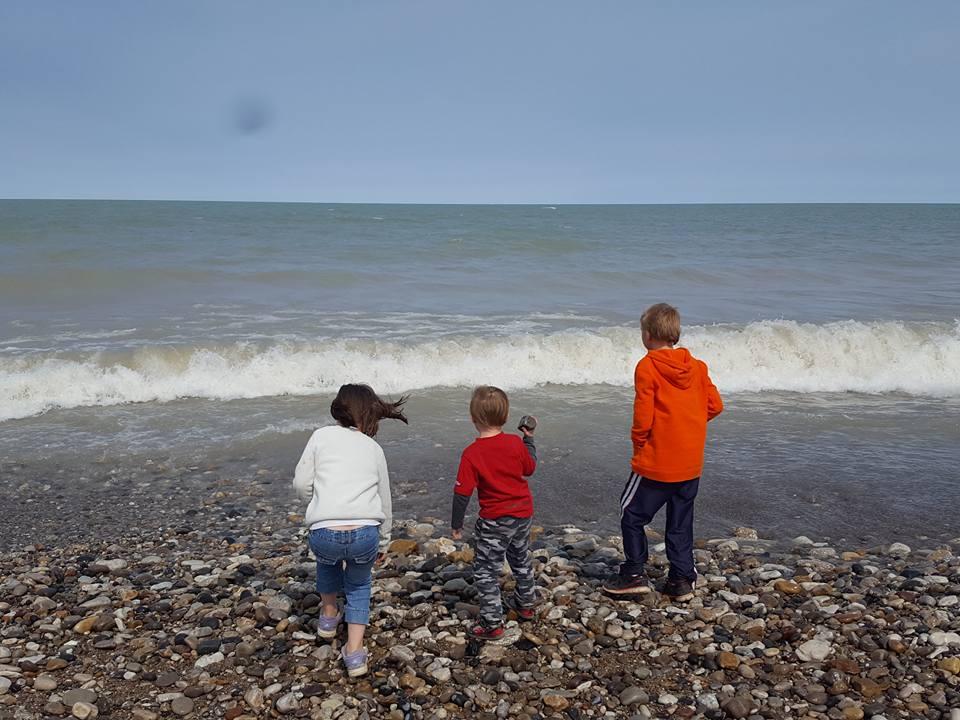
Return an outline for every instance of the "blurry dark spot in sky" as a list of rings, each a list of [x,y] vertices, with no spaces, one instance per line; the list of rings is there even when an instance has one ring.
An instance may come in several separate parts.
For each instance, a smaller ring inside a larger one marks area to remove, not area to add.
[[[272,118],[271,108],[264,100],[257,98],[244,98],[239,100],[234,104],[232,116],[234,125],[241,134],[249,135],[259,133],[270,125]]]

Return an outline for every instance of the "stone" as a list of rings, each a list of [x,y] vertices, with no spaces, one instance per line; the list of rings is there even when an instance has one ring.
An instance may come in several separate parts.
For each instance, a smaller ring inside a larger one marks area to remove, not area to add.
[[[410,632],[410,638],[412,641],[419,642],[432,638],[432,633],[429,627],[419,627]]]
[[[57,608],[57,603],[49,598],[45,597],[36,598],[31,605],[34,609],[44,615]]]
[[[447,683],[451,678],[452,674],[450,668],[446,667],[438,667],[431,672],[431,676],[439,683]]]
[[[276,595],[269,598],[266,603],[266,607],[270,610],[276,610],[283,614],[289,614],[292,610],[292,600],[284,595]]]
[[[734,669],[738,667],[740,663],[739,659],[734,653],[723,651],[717,655],[717,661],[720,666],[725,669]]]
[[[80,604],[80,607],[86,609],[104,609],[102,608],[112,607],[112,600],[107,596],[101,595]]]
[[[195,663],[195,667],[200,668],[206,668],[216,664],[222,663],[225,659],[223,653],[219,651],[208,655],[204,655],[198,658]]]
[[[106,568],[110,572],[114,573],[127,567],[128,565],[127,560],[120,558],[115,559],[97,560],[95,564]]]
[[[570,703],[567,699],[561,695],[556,693],[548,692],[542,699],[542,703],[555,710],[562,711],[568,708]]]
[[[596,539],[591,537],[577,541],[567,546],[567,550],[570,555],[575,558],[585,558],[595,552],[598,546]]]
[[[797,583],[793,581],[784,579],[781,579],[774,582],[773,586],[776,591],[782,594],[789,595],[796,595],[803,592],[803,588]]]
[[[754,704],[752,699],[748,696],[738,695],[722,704],[723,711],[731,718],[740,719],[746,718],[749,716]]]
[[[180,680],[178,673],[168,671],[160,674],[157,678],[154,683],[158,688],[166,688],[172,686]]]
[[[220,638],[204,638],[199,641],[196,650],[199,655],[207,655],[215,653],[220,649],[221,643]]]
[[[261,710],[265,705],[265,699],[263,690],[255,686],[248,689],[244,694],[244,701],[252,710]]]
[[[697,710],[702,713],[707,714],[715,714],[720,708],[720,704],[718,698],[714,693],[706,693],[697,697]]]
[[[460,593],[467,589],[469,585],[465,579],[461,578],[452,578],[444,583],[443,588],[443,592],[454,593]]]
[[[132,710],[131,717],[132,720],[158,720],[159,716],[157,713],[145,708],[137,707]]]
[[[393,645],[388,652],[388,658],[396,663],[405,664],[415,663],[416,655],[415,651],[408,647],[401,645]]]
[[[433,536],[436,529],[434,525],[427,523],[418,523],[408,528],[408,532],[411,536],[419,538],[429,538]]]
[[[884,692],[879,684],[872,679],[857,677],[851,680],[851,686],[866,699],[869,700],[879,696]]]
[[[832,650],[832,646],[829,642],[818,639],[812,639],[802,644],[797,648],[796,653],[797,657],[803,662],[821,662],[827,658]]]
[[[62,693],[62,701],[66,706],[71,707],[78,703],[96,704],[97,699],[97,695],[93,690],[87,689],[72,689]]]
[[[194,709],[194,701],[186,696],[181,696],[174,699],[171,703],[171,710],[177,715],[182,717],[191,714]]]
[[[397,555],[406,556],[416,552],[419,547],[417,541],[410,539],[399,539],[392,541],[388,547],[388,552]]]
[[[949,646],[955,646],[960,645],[960,634],[954,632],[934,631],[929,634],[929,639],[932,644],[938,647]]]
[[[892,557],[903,558],[909,556],[912,550],[908,545],[898,542],[893,542],[887,549],[886,554]]]
[[[406,689],[415,691],[418,690],[426,685],[426,681],[412,673],[406,673],[399,678],[399,682],[400,686]]]
[[[99,617],[95,615],[86,617],[77,622],[72,628],[74,632],[81,634],[89,634],[93,629]]]
[[[704,622],[709,623],[715,622],[719,618],[726,612],[726,609],[709,606],[696,608],[695,613],[696,617]]]
[[[484,672],[481,678],[481,682],[487,685],[495,685],[500,682],[502,676],[499,670],[495,668],[490,668]]]
[[[46,674],[41,674],[34,679],[33,688],[40,691],[47,692],[54,690],[58,687],[58,681],[53,677]]]
[[[91,720],[98,717],[99,713],[98,707],[92,703],[82,702],[75,702],[71,708],[71,714],[78,720]]]
[[[672,706],[678,704],[679,701],[677,697],[674,695],[668,693],[666,694],[661,694],[658,699],[658,704],[666,706]]]
[[[619,694],[618,698],[621,704],[627,706],[639,704],[644,705],[648,703],[650,699],[646,690],[638,686],[629,686]]]
[[[735,527],[733,533],[736,538],[755,540],[758,540],[758,533],[756,529],[747,527]]]
[[[960,657],[952,657],[950,658],[942,658],[937,662],[936,667],[953,675],[960,675]]]
[[[904,654],[909,650],[909,646],[898,637],[889,637],[887,640],[887,648],[892,652],[899,654]]]
[[[453,562],[472,563],[475,559],[475,552],[472,548],[468,547],[448,554],[448,559]]]
[[[276,700],[275,706],[277,711],[282,714],[288,714],[296,711],[299,707],[299,702],[294,693],[287,693]]]
[[[4,676],[0,676],[0,697],[8,693],[12,685],[12,681],[8,678]]]

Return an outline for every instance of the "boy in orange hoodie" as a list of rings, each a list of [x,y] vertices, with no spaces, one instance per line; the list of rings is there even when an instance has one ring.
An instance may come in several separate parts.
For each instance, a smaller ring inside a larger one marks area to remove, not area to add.
[[[632,431],[633,450],[632,471],[620,499],[621,523],[625,558],[618,575],[604,583],[604,590],[614,596],[650,592],[643,568],[649,556],[645,527],[666,503],[666,552],[671,567],[662,593],[678,600],[691,598],[697,577],[693,559],[693,511],[703,465],[707,422],[723,411],[722,399],[709,377],[706,364],[695,358],[685,348],[674,348],[680,337],[680,318],[678,310],[661,302],[648,308],[641,318],[642,341],[648,352],[638,363],[635,370],[635,395]]]

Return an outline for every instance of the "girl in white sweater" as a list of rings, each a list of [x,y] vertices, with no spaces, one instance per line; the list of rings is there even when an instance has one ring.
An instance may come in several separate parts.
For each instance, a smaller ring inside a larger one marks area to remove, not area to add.
[[[334,638],[340,621],[345,620],[348,626],[348,640],[341,653],[349,675],[355,677],[367,673],[367,653],[363,646],[364,631],[369,621],[372,567],[389,545],[392,522],[392,505],[386,460],[379,444],[374,439],[381,419],[390,418],[408,422],[401,409],[407,398],[391,403],[382,401],[368,385],[349,384],[341,387],[331,406],[331,414],[338,424],[319,428],[310,438],[295,471],[294,486],[300,499],[309,502],[305,515],[305,524],[310,528],[309,544],[317,562],[317,588],[323,602],[317,632],[321,638]],[[345,608],[341,614],[338,605],[340,591],[345,594]]]

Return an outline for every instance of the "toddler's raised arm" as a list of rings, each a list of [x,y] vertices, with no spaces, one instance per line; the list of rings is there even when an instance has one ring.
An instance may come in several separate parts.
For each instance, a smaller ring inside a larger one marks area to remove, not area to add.
[[[477,485],[478,475],[475,466],[465,457],[461,457],[461,460],[454,489],[454,494],[452,510],[451,528],[455,531],[462,530],[465,514],[470,499]]]

